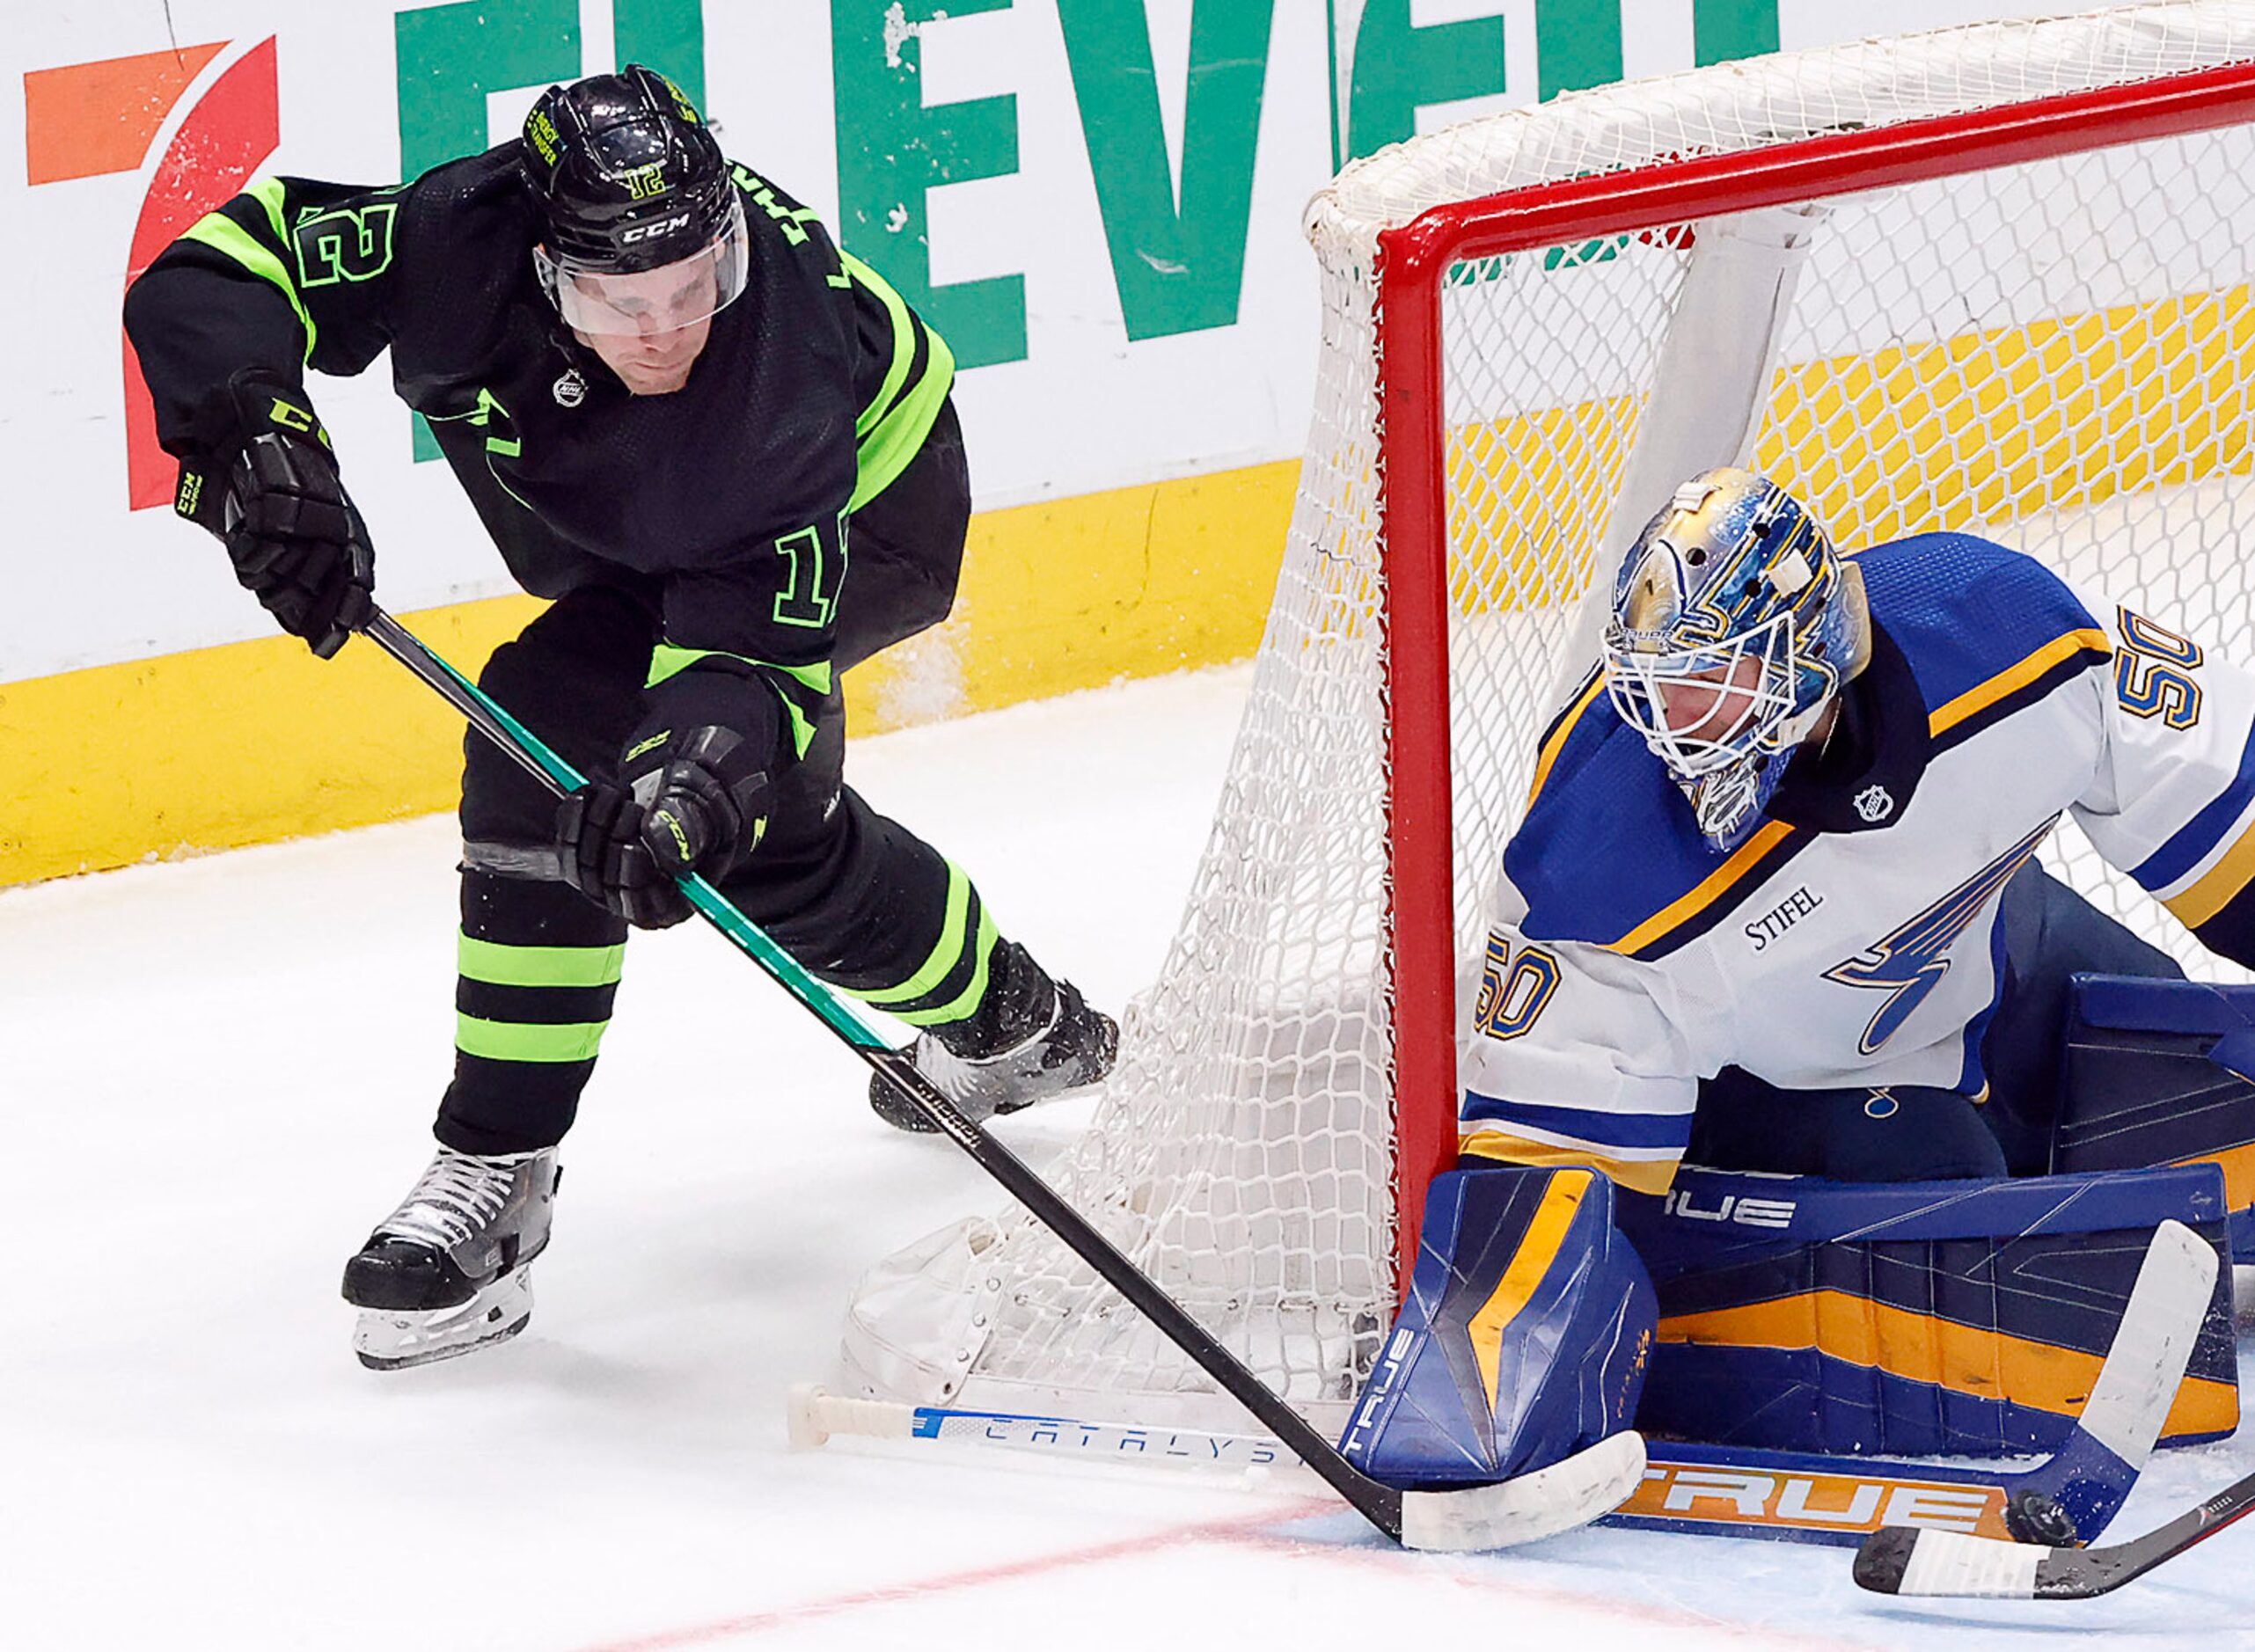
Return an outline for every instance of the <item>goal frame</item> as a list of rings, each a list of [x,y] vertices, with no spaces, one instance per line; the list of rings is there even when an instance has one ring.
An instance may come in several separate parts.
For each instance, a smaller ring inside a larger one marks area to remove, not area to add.
[[[1490,258],[2255,121],[2255,63],[2239,63],[1721,155],[1671,161],[1442,204],[1377,236],[1376,312],[1380,620],[1387,702],[1386,852],[1394,1005],[1397,1292],[1404,1292],[1418,1249],[1426,1188],[1455,1160],[1457,1021],[1449,649],[1447,458],[1441,294],[1451,265]]]

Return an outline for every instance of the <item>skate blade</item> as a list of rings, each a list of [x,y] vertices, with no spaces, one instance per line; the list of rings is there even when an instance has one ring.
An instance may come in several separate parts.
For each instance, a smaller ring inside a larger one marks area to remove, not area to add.
[[[529,1323],[532,1305],[528,1263],[484,1288],[468,1302],[450,1309],[423,1312],[362,1310],[352,1341],[360,1363],[371,1370],[390,1371],[419,1366],[464,1355],[513,1337]]]

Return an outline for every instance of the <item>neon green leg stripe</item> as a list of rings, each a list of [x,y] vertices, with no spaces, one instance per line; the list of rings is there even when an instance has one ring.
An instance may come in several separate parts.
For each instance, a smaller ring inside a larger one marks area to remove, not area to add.
[[[894,987],[857,993],[864,1001],[881,1006],[910,1001],[932,990],[961,959],[971,887],[966,875],[951,861],[948,863],[949,880],[941,936],[924,963],[908,980]]]
[[[534,1063],[571,1063],[594,1059],[608,1022],[548,1024],[497,1022],[458,1013],[457,1049],[465,1054],[494,1060]]]
[[[623,974],[624,943],[606,947],[587,947],[506,945],[472,938],[465,934],[459,936],[459,973],[465,977],[487,984],[525,987],[598,987],[618,983]]]
[[[976,943],[977,962],[971,978],[961,993],[948,1004],[928,1010],[891,1012],[900,1020],[911,1025],[923,1027],[943,1025],[966,1019],[977,1012],[987,991],[993,948],[999,933],[990,914],[983,908]]]

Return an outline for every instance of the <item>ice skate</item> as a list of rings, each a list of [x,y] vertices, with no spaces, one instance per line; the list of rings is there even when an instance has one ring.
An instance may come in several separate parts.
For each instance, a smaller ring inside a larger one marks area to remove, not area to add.
[[[532,1305],[528,1268],[546,1245],[560,1173],[554,1149],[511,1155],[478,1156],[443,1147],[410,1192],[346,1266],[342,1295],[362,1312],[353,1342],[359,1359],[372,1370],[394,1370],[451,1357],[513,1336],[528,1323]]]
[[[1102,1080],[1109,1073],[1117,1054],[1118,1029],[1112,1018],[1089,1006],[1072,983],[1058,980],[1048,992],[1043,1019],[1026,1031],[1030,1016],[999,1015],[992,1030],[972,1023],[949,1044],[933,1033],[919,1034],[912,1049],[916,1067],[976,1122],[1006,1115]],[[883,1078],[872,1077],[869,1102],[881,1117],[902,1130],[931,1133],[934,1127]]]

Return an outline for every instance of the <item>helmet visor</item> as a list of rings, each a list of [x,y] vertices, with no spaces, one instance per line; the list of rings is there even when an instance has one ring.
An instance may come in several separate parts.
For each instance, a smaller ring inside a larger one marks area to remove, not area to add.
[[[579,333],[633,336],[674,332],[702,323],[742,295],[748,280],[748,233],[740,200],[733,202],[721,230],[712,241],[684,258],[636,272],[604,271],[537,245],[533,253],[540,278],[566,323]]]

